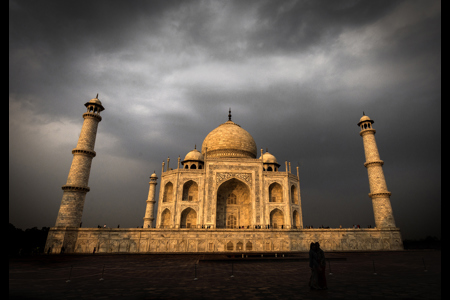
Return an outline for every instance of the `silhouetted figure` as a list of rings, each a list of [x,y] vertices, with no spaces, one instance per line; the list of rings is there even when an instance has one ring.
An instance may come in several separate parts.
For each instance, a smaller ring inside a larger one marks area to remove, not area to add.
[[[64,254],[65,250],[64,245],[63,247],[62,245],[60,254]]]
[[[311,274],[309,283],[310,289],[320,289],[320,287],[318,283],[318,273],[319,269],[318,256],[316,251],[316,247],[314,242],[311,242],[310,246],[309,257],[309,266],[311,270]]]
[[[315,250],[317,253],[317,258],[319,266],[318,273],[318,283],[320,288],[323,289],[327,289],[327,284],[325,274],[326,265],[326,261],[324,253],[320,246],[319,242],[315,242]]]

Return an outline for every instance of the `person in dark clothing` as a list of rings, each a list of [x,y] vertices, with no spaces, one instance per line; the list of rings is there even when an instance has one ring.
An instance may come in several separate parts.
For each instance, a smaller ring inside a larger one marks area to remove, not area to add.
[[[316,251],[316,247],[314,242],[313,241],[310,245],[309,258],[309,265],[311,269],[311,274],[309,283],[310,289],[321,289],[318,283],[318,275],[319,269],[318,256]]]
[[[324,253],[320,246],[319,242],[315,242],[315,250],[317,254],[317,258],[319,266],[318,271],[318,284],[321,289],[327,289],[327,284],[325,274],[326,265],[326,261]]]

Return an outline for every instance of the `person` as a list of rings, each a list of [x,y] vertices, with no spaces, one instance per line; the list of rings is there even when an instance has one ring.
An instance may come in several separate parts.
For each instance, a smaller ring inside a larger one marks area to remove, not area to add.
[[[318,270],[319,266],[315,243],[311,242],[310,246],[309,257],[309,266],[311,269],[311,274],[309,283],[310,289],[314,290],[315,289],[319,290],[320,288],[319,284],[318,283]]]
[[[315,242],[315,250],[317,254],[318,266],[319,264],[318,273],[318,284],[321,289],[327,289],[327,284],[325,275],[326,263],[324,252],[320,247],[320,246],[319,242]]]

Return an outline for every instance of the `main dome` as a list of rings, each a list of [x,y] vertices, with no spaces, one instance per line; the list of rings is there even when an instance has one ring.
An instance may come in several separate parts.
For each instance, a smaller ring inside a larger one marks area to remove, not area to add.
[[[256,144],[252,136],[247,131],[243,129],[237,124],[230,120],[219,126],[208,134],[204,140],[202,146],[202,150],[201,152],[206,158],[211,157],[238,158],[256,158],[257,152]]]

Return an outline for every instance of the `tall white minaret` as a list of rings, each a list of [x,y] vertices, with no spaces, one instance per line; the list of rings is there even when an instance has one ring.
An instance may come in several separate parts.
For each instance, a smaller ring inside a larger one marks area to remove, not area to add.
[[[147,204],[145,213],[144,220],[143,228],[152,228],[153,224],[154,216],[154,212],[155,196],[157,181],[158,178],[155,172],[150,177],[148,198],[146,201]]]
[[[363,139],[366,161],[363,165],[367,168],[370,188],[369,196],[372,200],[375,222],[375,226],[379,228],[396,227],[390,200],[391,193],[387,190],[387,186],[382,167],[384,163],[380,158],[375,139],[375,135],[376,131],[372,125],[375,122],[363,113],[363,116],[358,124],[361,130],[360,135]]]
[[[83,114],[84,121],[76,148],[72,150],[73,158],[72,164],[69,173],[66,184],[62,187],[63,191],[63,195],[55,226],[58,227],[80,227],[86,194],[90,189],[88,185],[92,160],[96,155],[94,148],[98,125],[102,118],[99,113],[105,109],[99,99],[97,93],[97,97],[84,104],[87,108],[87,112]]]

